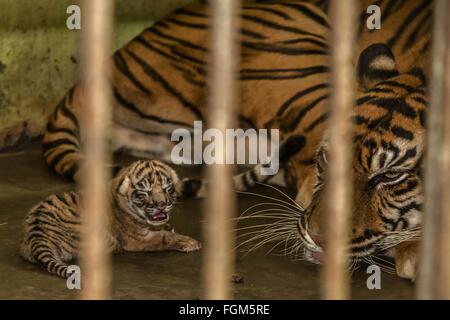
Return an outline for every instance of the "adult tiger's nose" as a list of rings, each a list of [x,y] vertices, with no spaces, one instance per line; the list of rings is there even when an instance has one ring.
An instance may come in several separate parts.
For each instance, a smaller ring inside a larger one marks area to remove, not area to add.
[[[306,229],[307,233],[315,244],[321,248],[323,248],[324,243],[325,239],[321,231],[320,225],[321,224],[314,220],[310,220]]]
[[[325,240],[324,236],[314,231],[309,231],[309,235],[316,245],[320,247],[321,248],[323,248],[325,241]]]

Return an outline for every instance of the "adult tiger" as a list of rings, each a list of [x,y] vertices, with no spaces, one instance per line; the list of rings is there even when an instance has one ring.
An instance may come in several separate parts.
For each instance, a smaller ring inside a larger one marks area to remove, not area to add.
[[[316,217],[320,217],[320,176],[322,171],[317,169],[317,151],[324,143],[325,124],[328,116],[327,103],[329,95],[328,60],[328,40],[330,28],[326,13],[313,3],[328,6],[324,1],[303,2],[292,0],[268,2],[246,2],[243,8],[240,34],[242,49],[240,73],[241,101],[238,109],[241,119],[257,128],[279,128],[282,141],[291,136],[304,137],[304,147],[289,163],[288,177],[298,190],[297,201],[308,207],[307,214],[301,220],[298,231],[311,251],[320,251],[320,232]],[[114,99],[111,141],[115,149],[125,148],[138,155],[169,155],[172,145],[168,136],[174,129],[182,127],[190,129],[194,121],[204,119],[206,110],[205,97],[207,72],[209,17],[207,3],[203,1],[194,3],[177,11],[144,31],[115,53],[112,60],[112,83]],[[424,90],[428,51],[431,3],[427,1],[406,1],[380,0],[375,3],[382,9],[382,30],[366,30],[363,18],[358,38],[360,98],[355,109],[355,150],[361,154],[356,160],[364,161],[375,149],[380,158],[374,166],[368,168],[377,172],[392,162],[410,168],[404,163],[419,165],[423,149],[423,118],[426,101]],[[71,177],[76,175],[81,157],[81,142],[84,138],[79,120],[79,111],[83,101],[83,87],[77,84],[68,93],[58,107],[49,123],[44,139],[44,155],[49,166],[62,175]],[[416,192],[414,204],[398,203],[386,213],[387,199],[366,201],[362,215],[368,219],[355,219],[353,241],[363,245],[376,232],[378,238],[395,229],[406,229],[419,223],[421,198],[420,182],[408,187]],[[398,275],[411,278],[413,273],[405,271],[415,253],[409,250],[397,250]],[[362,162],[355,162],[356,177],[367,168],[361,169]],[[405,179],[392,179],[402,189]],[[394,217],[389,216],[395,209],[404,212]],[[362,18],[370,1],[364,1]],[[359,247],[360,252],[370,255],[374,250],[363,250]],[[418,216],[408,221],[404,216],[409,214]],[[363,210],[362,206],[355,204],[355,210]],[[366,214],[367,205],[374,209]],[[403,197],[405,193],[400,192],[396,198]]]

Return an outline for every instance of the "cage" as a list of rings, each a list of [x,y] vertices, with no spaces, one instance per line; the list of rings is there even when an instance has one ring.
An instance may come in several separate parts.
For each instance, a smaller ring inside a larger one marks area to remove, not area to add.
[[[448,154],[449,30],[447,19],[450,7],[447,1],[292,0],[128,1],[0,1],[0,126],[0,235],[3,245],[0,251],[0,298],[5,299],[282,299],[448,299],[450,295],[450,214],[444,191],[448,188]]]

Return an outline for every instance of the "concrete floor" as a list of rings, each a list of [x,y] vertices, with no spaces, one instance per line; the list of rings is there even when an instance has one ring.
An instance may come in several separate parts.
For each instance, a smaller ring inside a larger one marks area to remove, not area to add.
[[[48,195],[59,191],[71,189],[73,185],[50,173],[43,162],[39,146],[32,146],[24,151],[0,155],[0,299],[73,299],[77,297],[77,292],[66,288],[65,281],[42,271],[19,256],[18,249],[22,221],[28,209]],[[200,299],[202,295],[202,277],[201,273],[202,251],[196,253],[186,254],[174,252],[148,253],[128,253],[118,254],[113,257],[114,277],[113,289],[114,299]],[[294,262],[290,258],[276,255],[266,255],[267,247],[245,256],[239,251],[235,270],[245,278],[243,283],[234,285],[234,294],[237,299],[315,299],[319,298],[318,281],[320,268],[307,262]],[[382,290],[369,290],[366,286],[367,275],[364,267],[352,275],[352,295],[354,299],[413,299],[414,285],[389,274],[382,274],[381,283]],[[201,200],[183,200],[174,210],[172,222],[177,232],[201,239]],[[239,196],[239,212],[258,200],[251,196]],[[187,173],[186,168],[179,168],[180,176]]]

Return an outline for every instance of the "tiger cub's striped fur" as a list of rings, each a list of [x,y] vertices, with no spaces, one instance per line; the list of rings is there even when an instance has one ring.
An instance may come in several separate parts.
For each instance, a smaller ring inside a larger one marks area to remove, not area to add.
[[[180,180],[173,169],[161,162],[147,160],[135,162],[123,169],[119,173],[110,183],[111,195],[111,212],[108,218],[108,226],[103,229],[105,240],[111,251],[150,251],[173,250],[188,252],[199,250],[201,246],[200,242],[190,237],[179,234],[173,231],[169,223],[170,212],[176,200],[178,195],[193,193],[191,180]],[[80,209],[82,205],[82,198],[79,193],[71,191],[50,196],[32,209],[28,214],[24,224],[24,236],[21,246],[21,253],[24,258],[41,266],[50,273],[63,277],[67,277],[68,262],[76,258],[80,247],[81,220],[80,215]]]

